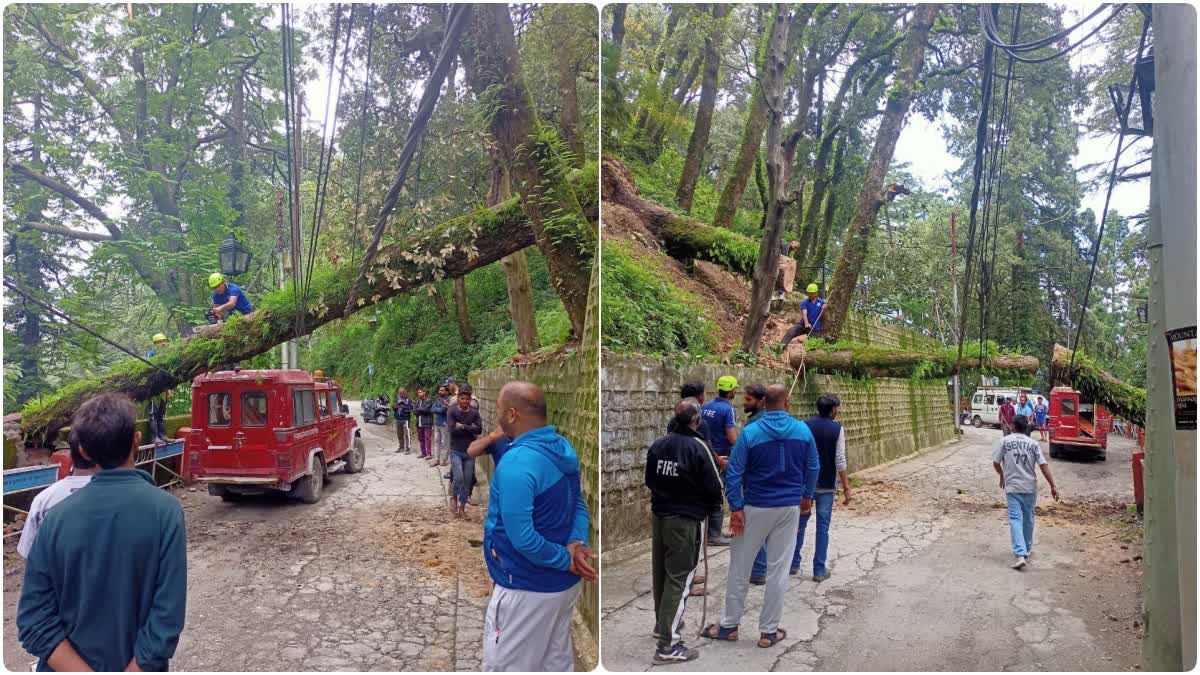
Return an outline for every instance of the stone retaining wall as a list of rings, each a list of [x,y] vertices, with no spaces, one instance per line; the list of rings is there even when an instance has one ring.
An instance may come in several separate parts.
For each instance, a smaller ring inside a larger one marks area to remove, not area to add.
[[[839,340],[849,342],[856,342],[886,349],[917,351],[940,351],[943,347],[939,341],[910,328],[885,323],[878,317],[865,315],[851,311],[844,323]]]
[[[602,422],[603,549],[608,551],[649,537],[649,494],[644,485],[645,454],[650,444],[664,433],[683,381],[704,381],[708,398],[715,395],[715,382],[719,376],[731,374],[742,384],[780,382],[791,386],[793,373],[779,370],[699,364],[678,366],[651,358],[622,356],[605,351],[601,379]],[[843,401],[838,419],[846,428],[848,468],[851,472],[875,466],[954,438],[952,413],[944,382],[895,379],[856,380],[850,377],[811,374],[797,383],[789,406],[792,414],[801,418],[815,415],[815,401],[821,393],[833,393]],[[745,422],[740,395],[736,401],[740,427]]]

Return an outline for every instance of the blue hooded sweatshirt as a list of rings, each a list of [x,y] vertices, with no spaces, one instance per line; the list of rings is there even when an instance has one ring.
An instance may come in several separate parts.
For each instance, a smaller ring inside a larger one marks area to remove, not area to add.
[[[494,583],[510,589],[549,593],[567,590],[581,579],[569,572],[570,556],[565,544],[576,541],[586,542],[588,537],[589,514],[581,493],[579,465],[575,449],[551,426],[547,425],[524,433],[512,441],[490,484],[488,513],[484,535],[484,548],[487,567]]]
[[[793,418],[785,411],[767,411],[742,430],[731,452],[726,474],[726,493],[731,511],[740,511],[747,505],[764,508],[800,505],[802,497],[813,498],[819,471],[819,459],[813,435],[805,423]]]

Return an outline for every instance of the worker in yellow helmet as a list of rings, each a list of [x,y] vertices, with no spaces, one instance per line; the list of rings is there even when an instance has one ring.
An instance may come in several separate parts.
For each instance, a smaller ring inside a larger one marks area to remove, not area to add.
[[[148,399],[147,404],[147,414],[152,438],[157,446],[168,442],[165,419],[168,401],[172,395],[172,391],[168,390],[162,394]],[[166,335],[160,332],[153,335],[152,340],[155,346],[147,353],[147,358],[151,358],[163,351],[169,346],[169,341]]]
[[[782,343],[785,347],[796,337],[805,335],[809,338],[818,336],[821,326],[821,321],[826,305],[825,299],[819,297],[819,285],[811,282],[806,288],[807,298],[800,303],[801,318],[784,336]]]
[[[212,305],[211,310],[218,319],[222,319],[232,310],[244,315],[252,313],[254,309],[241,287],[230,281],[226,281],[220,272],[213,272],[208,279],[208,284],[212,291]]]

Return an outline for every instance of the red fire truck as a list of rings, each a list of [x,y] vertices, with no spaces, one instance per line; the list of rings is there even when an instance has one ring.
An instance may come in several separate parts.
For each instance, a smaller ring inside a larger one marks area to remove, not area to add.
[[[1069,387],[1060,386],[1051,389],[1049,407],[1049,453],[1051,458],[1059,458],[1068,452],[1091,454],[1101,460],[1106,460],[1107,435],[1111,427],[1111,417],[1103,406],[1081,398],[1081,393]]]
[[[328,475],[342,468],[349,474],[360,472],[365,464],[365,447],[355,421],[341,400],[340,387],[331,379],[313,376],[301,370],[231,370],[199,375],[192,383],[192,424],[185,443],[191,478],[207,485],[210,494],[232,502],[243,495],[280,490],[309,504],[319,501]]]

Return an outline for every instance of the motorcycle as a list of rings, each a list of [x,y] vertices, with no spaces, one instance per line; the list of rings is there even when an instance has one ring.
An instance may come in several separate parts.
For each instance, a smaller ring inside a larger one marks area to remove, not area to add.
[[[362,400],[361,409],[361,415],[365,422],[384,425],[388,424],[390,413],[389,405],[390,401],[386,395],[380,395],[378,398]]]

